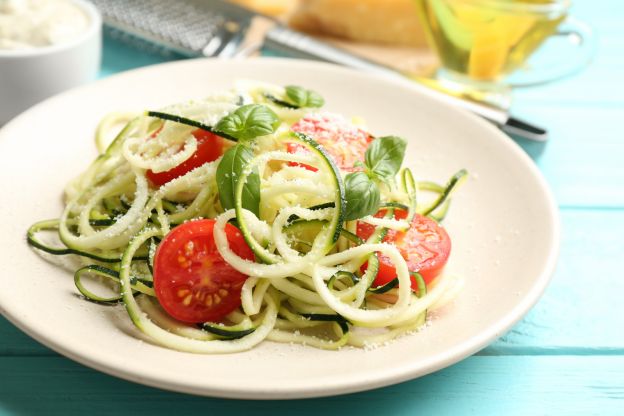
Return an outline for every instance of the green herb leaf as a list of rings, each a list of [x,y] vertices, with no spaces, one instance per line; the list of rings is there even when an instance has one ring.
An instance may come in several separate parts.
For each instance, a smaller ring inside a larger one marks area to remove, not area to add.
[[[216,177],[221,204],[224,209],[231,209],[235,208],[235,198],[234,196],[238,181],[244,169],[254,157],[252,150],[241,144],[237,144],[224,153],[223,157],[217,168]],[[260,178],[257,171],[253,171],[248,177],[243,189],[242,198],[242,207],[259,216],[260,192]]]
[[[374,214],[378,211],[380,203],[380,191],[378,185],[364,172],[354,172],[345,176],[345,198],[346,202],[345,217],[347,221],[357,219]]]
[[[271,94],[265,93],[264,95],[266,99],[270,101],[274,104],[283,107],[293,109],[297,109],[300,108],[296,105],[292,104],[289,102],[279,99],[273,95]]]
[[[261,136],[267,135],[273,133],[280,124],[279,118],[269,107],[259,104],[249,104],[240,107],[230,114],[222,118],[214,127],[214,131],[224,133],[241,141],[246,141]]]
[[[285,87],[286,95],[291,102],[296,106],[300,108],[305,107],[322,107],[324,104],[324,100],[322,96],[314,91],[310,90],[297,86],[290,85]]]
[[[365,163],[370,173],[381,180],[386,181],[395,177],[401,167],[404,157],[407,143],[404,139],[394,136],[386,136],[375,139],[371,142],[365,153]]]

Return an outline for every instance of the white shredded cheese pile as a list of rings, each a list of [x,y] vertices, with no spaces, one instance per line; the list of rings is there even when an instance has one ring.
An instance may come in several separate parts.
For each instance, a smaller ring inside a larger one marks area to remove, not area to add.
[[[70,41],[85,31],[89,25],[89,18],[83,10],[70,0],[0,0],[0,49],[14,50],[35,48],[49,46]]]

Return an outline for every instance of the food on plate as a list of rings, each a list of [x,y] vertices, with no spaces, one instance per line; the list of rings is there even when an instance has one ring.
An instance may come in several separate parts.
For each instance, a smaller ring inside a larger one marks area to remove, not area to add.
[[[361,120],[323,111],[324,99],[318,92],[299,86],[280,86],[252,81],[239,81],[233,89],[196,100],[138,114],[114,114],[104,119],[96,132],[96,145],[100,154],[86,171],[69,183],[65,190],[66,206],[59,219],[36,222],[27,232],[28,242],[41,251],[57,255],[69,255],[84,262],[73,275],[77,290],[89,301],[106,304],[122,303],[135,326],[162,346],[197,353],[226,353],[250,349],[265,340],[303,344],[335,350],[346,345],[365,347],[383,343],[424,326],[428,310],[441,306],[459,291],[463,279],[443,270],[451,252],[451,238],[440,224],[449,209],[451,195],[468,175],[461,169],[444,185],[416,180],[410,168],[402,166],[407,144],[404,138],[370,132]],[[126,123],[110,144],[105,144],[105,137],[118,122]],[[86,282],[90,279],[101,283],[98,290]],[[59,237],[60,243],[49,242],[50,235]],[[102,293],[106,288],[115,291],[110,297]]]

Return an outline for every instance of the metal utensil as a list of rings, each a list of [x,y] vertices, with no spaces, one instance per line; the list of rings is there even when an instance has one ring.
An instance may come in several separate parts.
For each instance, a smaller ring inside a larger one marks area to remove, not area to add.
[[[275,20],[222,0],[178,0],[174,2],[163,0],[90,0],[99,8],[108,27],[147,41],[189,57],[205,56],[226,58],[245,56],[263,46],[293,56],[324,61],[358,69],[419,86],[423,92],[478,114],[510,134],[532,140],[543,141],[547,139],[546,130],[510,116],[507,111],[483,103],[458,98],[424,86],[409,79],[394,69],[378,64],[283,26]]]

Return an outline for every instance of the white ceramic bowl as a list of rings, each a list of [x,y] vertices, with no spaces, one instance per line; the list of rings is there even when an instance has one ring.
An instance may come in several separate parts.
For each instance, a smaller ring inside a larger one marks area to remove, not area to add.
[[[25,50],[0,50],[0,126],[18,114],[40,101],[57,93],[92,80],[96,77],[99,69],[101,57],[101,31],[102,21],[98,10],[90,3],[85,0],[73,0],[75,4],[85,12],[89,19],[89,28],[73,40],[55,45]]]

